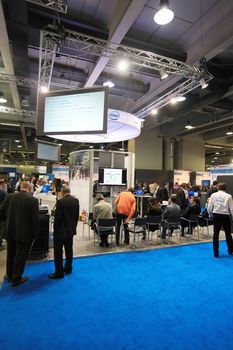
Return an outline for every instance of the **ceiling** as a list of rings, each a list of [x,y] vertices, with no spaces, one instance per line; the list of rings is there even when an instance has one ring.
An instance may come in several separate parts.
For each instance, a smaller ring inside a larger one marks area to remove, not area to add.
[[[109,107],[126,111],[137,115],[144,120],[143,132],[152,131],[154,135],[178,140],[188,135],[198,135],[206,142],[206,165],[228,164],[233,158],[233,135],[226,136],[226,130],[233,128],[233,1],[225,0],[189,0],[187,5],[187,0],[170,0],[170,7],[174,10],[175,16],[172,22],[164,26],[156,25],[153,19],[155,12],[159,7],[160,0],[27,0],[0,0],[0,90],[8,100],[7,104],[0,105],[0,123],[15,123],[15,126],[0,125],[0,140],[10,140],[10,151],[5,153],[3,162],[32,164],[35,160],[36,114],[37,90],[44,77],[41,69],[40,53],[46,44],[40,41],[41,32],[55,33],[56,41],[52,43],[49,72],[46,76],[49,81],[50,90],[68,88],[79,88],[102,84],[106,79],[110,79],[116,84],[109,92]],[[174,91],[187,85],[187,75],[183,74],[183,68],[193,69],[194,65],[210,79],[208,87],[204,90],[197,82],[186,94],[186,101],[171,105],[166,98]],[[158,60],[162,58],[162,65],[178,63],[178,68],[170,74],[167,79],[161,81]],[[62,161],[66,161],[70,151],[88,147],[83,144],[63,142],[62,151]],[[117,67],[117,61],[121,54],[131,63],[126,72],[120,73]],[[117,149],[127,147],[126,143],[104,145],[110,149]],[[160,106],[156,115],[152,115],[148,112],[153,106]],[[195,127],[191,130],[187,130],[183,127],[188,123]],[[65,10],[67,5],[66,13],[54,9]],[[53,143],[61,143],[57,139]],[[20,139],[20,144],[14,141]]]

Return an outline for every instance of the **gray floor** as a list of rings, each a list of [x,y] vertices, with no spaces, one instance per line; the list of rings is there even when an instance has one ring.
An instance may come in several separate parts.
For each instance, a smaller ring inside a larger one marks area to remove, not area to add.
[[[94,240],[93,233],[90,229],[90,237],[88,226],[81,223],[79,223],[77,230],[77,234],[74,238],[74,256],[84,256],[111,253],[130,251],[134,250],[134,247],[132,243],[130,245],[121,245],[115,249],[113,245],[108,248],[99,247],[97,241],[94,246]],[[148,241],[143,241],[139,238],[136,249],[144,250],[145,249],[162,249],[179,244],[179,239],[174,234],[169,240],[162,243],[155,235]],[[206,228],[199,230],[199,241],[197,235],[197,231],[195,231],[193,236],[190,239],[190,236],[182,237],[181,245],[188,244],[193,244],[212,240],[212,227],[210,227],[210,234],[208,238]],[[5,272],[6,250],[6,243],[4,240],[4,249],[0,251],[0,283],[2,283]],[[42,260],[46,261],[53,258],[53,249],[50,249],[47,258]],[[222,232],[220,239],[224,238],[224,234]],[[210,255],[212,255],[212,251],[210,251]],[[132,236],[130,241],[132,242]],[[48,271],[49,274],[52,271]]]

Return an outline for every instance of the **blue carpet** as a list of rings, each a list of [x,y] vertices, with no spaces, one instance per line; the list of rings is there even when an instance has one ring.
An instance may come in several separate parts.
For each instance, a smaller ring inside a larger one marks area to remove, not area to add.
[[[87,349],[133,349],[180,350],[233,349],[233,279],[233,258],[227,255],[226,244],[221,242],[221,256],[218,260],[212,257],[212,245],[207,243],[151,251],[114,254],[75,259],[74,264],[74,273],[61,280],[51,280],[47,278],[48,273],[53,272],[53,262],[31,263],[27,265],[25,275],[30,276],[30,280],[24,285],[14,289],[6,283],[2,286],[0,297],[0,339],[1,349],[7,350],[12,349],[56,349],[60,350]]]

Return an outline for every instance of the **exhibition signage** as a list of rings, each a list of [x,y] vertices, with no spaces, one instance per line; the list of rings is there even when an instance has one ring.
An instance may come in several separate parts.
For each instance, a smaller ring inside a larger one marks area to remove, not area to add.
[[[56,178],[66,181],[64,182],[69,182],[69,167],[67,166],[57,166],[57,165],[52,167],[52,172],[55,178]]]
[[[177,183],[180,185],[183,183],[189,183],[190,181],[190,171],[184,170],[174,170],[174,174],[173,178],[174,184]]]
[[[201,186],[203,183],[202,181],[206,180],[210,180],[210,173],[208,172],[196,172],[196,184],[197,186]]]

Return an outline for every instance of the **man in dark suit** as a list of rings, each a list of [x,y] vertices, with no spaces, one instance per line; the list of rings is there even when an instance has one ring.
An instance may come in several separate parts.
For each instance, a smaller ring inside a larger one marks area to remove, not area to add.
[[[161,204],[163,200],[163,190],[159,183],[155,181],[154,183],[155,185],[155,191],[153,197],[157,199]]]
[[[185,213],[186,209],[188,206],[188,201],[186,195],[186,184],[184,183],[182,183],[180,187],[177,189],[176,196],[176,201],[179,206],[180,206],[181,210],[181,216]]]
[[[4,179],[0,179],[0,205],[2,204],[4,200],[7,195],[6,184]],[[0,249],[3,249],[2,240],[4,237],[5,239],[5,228],[4,221],[3,223],[1,219],[0,221]]]
[[[57,201],[55,213],[54,224],[54,253],[55,273],[49,275],[48,277],[52,279],[64,278],[64,273],[68,274],[72,273],[73,247],[73,236],[76,235],[76,227],[78,222],[79,216],[79,200],[70,195],[70,190],[67,186],[63,186],[61,190],[61,199]],[[63,269],[63,245],[65,249],[66,261]]]
[[[33,240],[38,237],[39,219],[39,211],[38,200],[30,195],[31,186],[28,181],[21,182],[21,192],[9,194],[4,201],[0,209],[0,219],[5,219],[6,223],[7,256],[5,279],[12,282],[12,286],[17,286],[27,281],[28,277],[22,277],[24,271],[26,260],[28,256]]]

